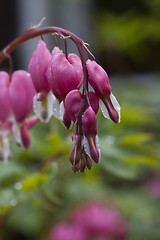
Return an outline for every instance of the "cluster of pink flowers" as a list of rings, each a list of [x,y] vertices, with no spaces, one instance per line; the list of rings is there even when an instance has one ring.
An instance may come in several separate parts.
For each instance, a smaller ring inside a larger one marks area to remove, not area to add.
[[[27,149],[29,148],[30,144],[30,138],[28,130],[35,125],[38,119],[36,116],[31,116],[26,121],[26,117],[31,113],[33,106],[33,98],[35,94],[35,90],[30,76],[27,72],[22,70],[19,70],[14,72],[10,78],[9,74],[3,71],[0,71],[0,156],[2,160],[3,158],[6,163],[11,156],[9,148],[10,140],[7,135],[13,134],[18,145]]]
[[[49,240],[88,240],[92,239],[99,240],[104,240],[108,239],[113,240],[124,240],[128,238],[129,232],[129,226],[127,222],[123,218],[121,214],[117,209],[113,208],[109,208],[99,203],[92,203],[87,205],[79,207],[75,210],[73,214],[70,222],[62,222],[56,225],[52,230],[49,237]]]
[[[88,59],[85,63],[85,68],[81,60],[76,54],[72,53],[68,55],[63,53],[58,46],[54,47],[51,54],[43,40],[39,40],[38,45],[29,62],[28,68],[28,72],[20,70],[15,72],[9,77],[8,73],[1,71],[0,76],[0,151],[5,161],[10,157],[9,148],[9,141],[7,137],[8,134],[14,134],[17,144],[25,148],[29,148],[30,144],[30,139],[28,131],[38,120],[47,123],[52,116],[58,118],[64,125],[69,130],[74,123],[76,125],[75,132],[72,137],[73,143],[73,148],[69,156],[73,171],[79,171],[83,172],[86,168],[91,169],[93,162],[99,163],[100,155],[97,132],[97,123],[96,116],[100,105],[103,115],[114,122],[119,124],[120,118],[120,107],[116,99],[112,93],[112,91],[107,74],[103,68],[94,61]],[[84,67],[87,74],[87,86],[84,80]],[[35,115],[26,120],[32,109]],[[89,83],[91,91],[87,91]]]

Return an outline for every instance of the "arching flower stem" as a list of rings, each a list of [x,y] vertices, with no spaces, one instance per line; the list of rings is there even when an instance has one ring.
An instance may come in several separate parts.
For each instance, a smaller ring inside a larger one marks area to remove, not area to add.
[[[18,37],[9,43],[0,53],[0,65],[4,60],[7,56],[8,56],[18,47],[25,42],[36,37],[51,33],[53,36],[58,35],[64,39],[69,38],[76,44],[82,62],[83,72],[83,92],[84,104],[78,114],[77,119],[77,126],[78,124],[77,132],[81,133],[83,129],[79,129],[79,126],[81,126],[81,117],[83,113],[88,106],[89,105],[88,92],[88,75],[86,65],[86,61],[84,51],[85,50],[89,56],[93,57],[93,56],[88,49],[82,39],[81,39],[71,32],[65,29],[53,26],[49,26],[51,27],[47,27],[38,29],[34,27],[29,28],[28,30]]]
[[[36,37],[51,33],[52,34],[56,34],[63,37],[69,37],[76,45],[78,49],[82,63],[84,74],[84,89],[87,89],[88,81],[88,79],[86,65],[85,61],[86,62],[83,50],[84,49],[89,53],[90,53],[82,39],[81,39],[71,32],[62,28],[52,26],[48,27],[37,29],[33,27],[30,28],[25,32],[17,38],[9,43],[0,53],[0,64],[3,62],[7,55],[11,53],[18,47],[26,41]]]

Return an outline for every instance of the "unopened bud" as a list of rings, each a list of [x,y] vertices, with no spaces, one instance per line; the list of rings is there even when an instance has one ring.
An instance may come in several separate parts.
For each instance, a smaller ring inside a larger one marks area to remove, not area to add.
[[[65,108],[68,114],[74,123],[75,121],[76,123],[76,116],[77,114],[80,110],[83,104],[83,100],[81,92],[78,90],[74,90],[70,91],[67,95],[65,99]]]
[[[96,135],[97,133],[97,122],[96,115],[91,106],[89,106],[82,117],[82,121],[84,134],[85,136],[88,135]]]
[[[97,163],[99,160],[99,151],[96,143],[97,129],[96,122],[97,124],[96,115],[94,111],[93,111],[91,107],[88,107],[84,114],[82,118],[83,129],[85,137],[84,140],[84,148],[86,152],[89,156],[92,159]]]

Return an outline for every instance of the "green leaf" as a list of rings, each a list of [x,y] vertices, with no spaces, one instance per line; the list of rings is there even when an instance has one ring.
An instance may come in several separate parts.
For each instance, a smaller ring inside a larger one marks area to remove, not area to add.
[[[39,187],[44,184],[44,183],[48,181],[49,176],[45,174],[37,173],[34,174],[29,176],[22,182],[22,188],[20,189],[25,190],[31,190]]]
[[[137,156],[133,156],[129,155],[131,156],[127,156],[122,159],[125,162],[131,164],[139,164],[149,166],[155,167],[159,167],[160,169],[160,161],[154,158],[145,156],[143,155]]]
[[[12,209],[14,207],[9,206],[1,207],[0,205],[0,214],[5,214],[9,213]]]
[[[146,142],[150,141],[153,138],[151,134],[145,133],[138,133],[134,134],[130,134],[126,136],[125,136],[120,140],[120,144],[124,146],[130,146],[135,145]]]
[[[24,176],[26,172],[23,167],[19,165],[12,161],[12,162],[7,163],[9,164],[0,163],[0,186],[3,187],[4,187],[12,185]]]

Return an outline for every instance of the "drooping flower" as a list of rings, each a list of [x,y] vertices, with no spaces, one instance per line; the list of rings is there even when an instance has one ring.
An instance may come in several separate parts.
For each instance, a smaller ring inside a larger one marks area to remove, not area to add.
[[[10,81],[9,74],[7,72],[1,71],[0,72],[0,121],[6,121],[9,117],[11,113],[11,108],[9,96],[9,92],[8,92]]]
[[[37,92],[49,92],[50,89],[49,86],[46,76],[46,71],[49,63],[51,59],[51,54],[48,49],[46,45],[43,40],[39,40],[36,50],[33,53],[31,58],[29,62],[28,68],[35,88]]]
[[[59,100],[60,101],[64,100],[66,95],[72,90],[76,89],[80,89],[80,88],[82,84],[82,78],[83,74],[81,61],[77,55],[72,53],[67,56],[67,59],[64,53],[60,52],[53,55],[49,66],[50,73],[48,77],[48,79],[51,89],[53,93]],[[58,97],[57,95],[58,92]]]
[[[120,122],[120,107],[115,97],[112,93],[112,89],[110,85],[108,76],[104,69],[98,64],[94,61],[91,61],[89,58],[86,62],[86,64],[88,72],[89,82],[95,91],[95,92],[100,99],[101,99],[100,104],[102,111],[103,115],[107,118],[112,120],[113,122],[118,123]]]
[[[98,163],[100,157],[100,153],[98,141],[97,130],[97,122],[96,115],[91,106],[90,105],[84,113],[82,117],[82,121],[84,137],[83,144],[84,144],[84,148],[87,154],[94,162]]]
[[[9,86],[10,82],[9,78],[9,74],[3,71],[0,71],[0,159],[7,163],[11,156],[10,150],[9,147],[10,143],[9,134],[11,134],[11,128],[12,124],[9,120],[9,118],[11,114],[11,106],[9,96]]]
[[[65,105],[65,110],[69,116],[71,120],[75,123],[77,119],[76,116],[77,114],[80,110],[84,102],[82,96],[81,92],[80,91],[76,89],[77,90],[73,90],[69,92],[65,98],[64,107]]]
[[[54,48],[52,52],[52,56],[49,66],[48,64],[47,74],[47,78],[54,97],[54,101],[52,104],[53,108],[52,108],[54,116],[63,122],[67,129],[69,129],[72,125],[71,119],[69,119],[68,113],[64,113],[64,100],[67,94],[74,89],[78,89],[81,87],[82,83],[82,78],[83,74],[81,61],[77,55],[72,53],[70,54],[66,57],[58,47],[54,47]]]
[[[77,115],[81,109],[84,103],[84,100],[80,91],[76,89],[69,92],[65,98],[65,102],[64,103],[65,109],[72,121],[75,123],[77,119]],[[95,113],[96,114],[97,114],[99,107],[99,100],[97,96],[94,92],[89,91],[88,94],[89,101],[91,106]]]
[[[52,56],[46,45],[43,40],[39,40],[36,50],[33,53],[31,58],[29,62],[28,69],[32,79],[35,88],[37,93],[34,97],[34,103],[33,107],[34,111],[39,118],[42,122],[48,122],[53,114],[52,108],[52,104],[54,101],[54,99],[50,91],[50,88],[47,77],[47,69]]]
[[[13,117],[11,118],[13,123],[12,127],[12,131],[18,145],[19,145],[25,148],[29,148],[30,144],[30,138],[28,132],[29,128],[35,124],[38,120],[39,119],[35,117],[34,122],[31,116],[31,118],[27,120],[27,125],[25,122],[26,117],[30,114],[33,108],[33,98],[35,94],[35,90],[30,76],[27,72],[22,70],[18,70],[13,73],[11,77],[11,82],[9,88],[9,95],[12,108]]]

